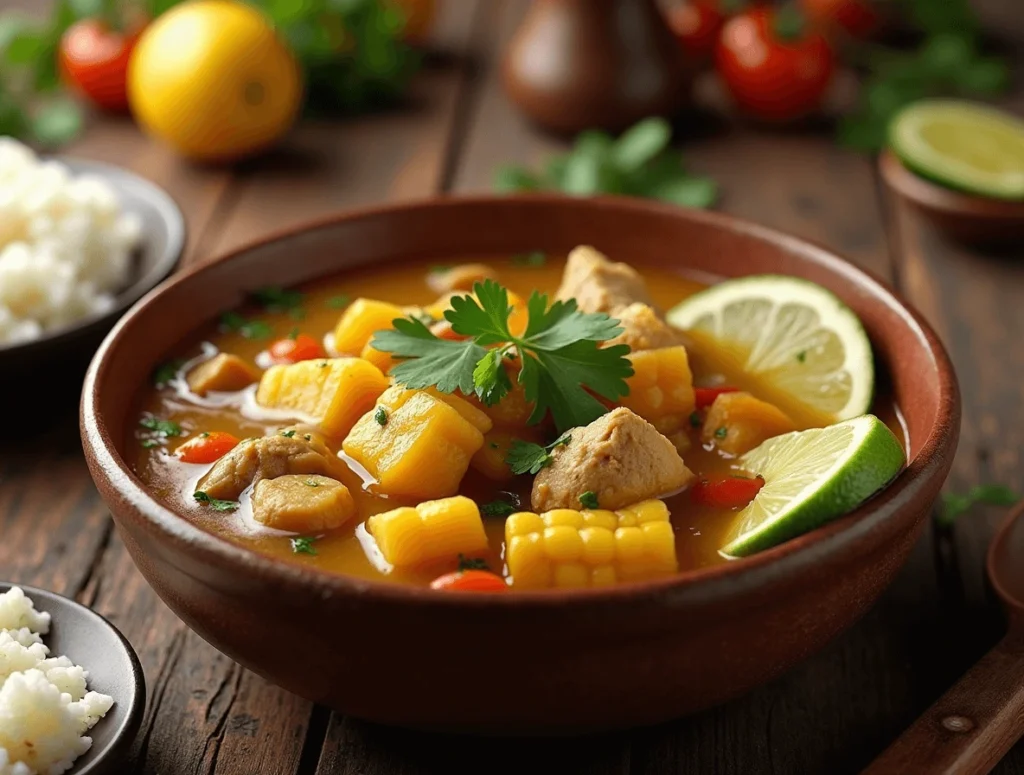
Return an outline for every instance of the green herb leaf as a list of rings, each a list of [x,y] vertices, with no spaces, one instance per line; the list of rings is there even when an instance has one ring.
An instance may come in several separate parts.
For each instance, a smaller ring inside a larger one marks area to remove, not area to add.
[[[567,433],[563,433],[558,439],[546,446],[541,446],[535,443],[514,439],[509,448],[505,461],[515,475],[519,475],[527,473],[534,475],[552,463],[553,459],[550,453],[557,447],[567,445],[572,437]]]
[[[160,440],[152,438],[142,439],[140,443],[144,449],[149,449],[157,447],[162,445],[162,442]]]
[[[318,555],[312,544],[318,539],[314,537],[295,537],[290,539],[291,547],[294,554],[305,554],[313,556]]]
[[[158,436],[165,437],[176,437],[184,435],[182,428],[178,423],[173,421],[160,419],[154,416],[144,416],[139,423],[142,427],[152,431]]]
[[[321,482],[315,479],[310,478],[304,481],[304,485],[312,488],[316,488],[321,486]]]
[[[193,495],[194,499],[198,502],[206,505],[215,511],[220,512],[229,512],[237,510],[240,504],[236,501],[224,500],[212,498],[206,493],[202,491],[196,491]]]
[[[342,309],[348,306],[351,300],[350,296],[342,294],[327,299],[326,304],[327,307],[333,309]]]
[[[388,422],[388,415],[386,409],[382,406],[378,406],[374,413],[374,418],[375,422],[382,427],[386,426]]]
[[[691,427],[695,428],[699,428],[702,424],[702,419],[700,414],[698,411],[694,411],[689,415],[689,420]]]
[[[527,191],[535,191],[541,189],[541,183],[536,177],[523,168],[516,166],[505,166],[500,168],[495,172],[494,189],[500,193],[517,193]]]
[[[616,167],[625,172],[634,172],[651,161],[667,148],[671,137],[671,127],[665,119],[658,117],[653,117],[641,121],[623,133],[615,142],[611,150],[611,155]]]
[[[683,177],[672,180],[668,180],[652,186],[648,191],[648,197],[689,208],[702,209],[712,206],[718,198],[718,187],[716,182],[709,178],[701,177]]]
[[[291,430],[281,431],[280,435],[286,438],[293,438],[296,434],[296,430],[290,429]]]
[[[728,429],[723,426],[715,429],[713,436],[717,439],[725,439],[728,434]]]
[[[164,387],[175,378],[185,362],[179,359],[175,359],[161,364],[154,370],[152,379],[154,386],[159,389]]]
[[[1010,506],[1020,501],[1024,497],[1005,485],[992,484],[975,486],[965,494],[949,493],[942,493],[942,507],[938,515],[938,523],[947,526],[952,525],[955,520],[971,509],[977,503],[998,506]]]
[[[505,518],[517,511],[517,507],[512,503],[506,500],[498,500],[480,505],[480,511],[483,516]]]
[[[503,348],[496,348],[488,351],[474,367],[473,378],[476,396],[487,406],[495,405],[508,394],[512,386],[508,374],[503,365]]]
[[[486,350],[470,341],[452,341],[439,339],[420,321],[407,319],[396,319],[392,330],[383,330],[375,332],[371,345],[375,349],[408,359],[398,363],[391,369],[390,374],[400,383],[412,388],[437,387],[441,392],[450,393],[458,390],[465,394],[474,393],[473,371],[477,363],[486,354]]]
[[[464,572],[468,570],[489,570],[489,567],[486,561],[482,558],[471,558],[467,557],[462,554],[459,554],[458,559],[458,564],[457,568],[458,572]]]
[[[544,265],[547,260],[547,255],[542,251],[532,251],[526,253],[518,254],[512,257],[512,263],[523,266],[539,267]]]
[[[579,496],[578,500],[583,507],[587,509],[599,509],[600,507],[597,495],[594,491],[587,491]]]
[[[30,120],[31,133],[36,141],[43,145],[50,146],[57,146],[67,143],[81,132],[83,125],[83,118],[81,108],[73,101],[66,99],[54,100],[39,108],[32,116]]]
[[[262,320],[247,320],[237,312],[229,312],[222,315],[220,323],[222,330],[227,332],[238,333],[245,338],[253,340],[259,340],[268,338],[274,333],[271,326]]]

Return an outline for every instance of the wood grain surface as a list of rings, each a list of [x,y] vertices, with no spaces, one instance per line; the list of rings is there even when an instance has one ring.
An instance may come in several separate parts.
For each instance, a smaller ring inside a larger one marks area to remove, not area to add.
[[[925,536],[890,590],[864,620],[824,651],[769,685],[723,707],[663,726],[595,739],[560,741],[469,740],[389,730],[339,716],[279,690],[221,655],[188,629],[158,599],[134,568],[88,476],[77,435],[74,406],[55,408],[43,427],[26,438],[0,438],[0,577],[72,595],[112,619],[135,645],[145,668],[151,702],[127,774],[334,775],[418,775],[426,773],[543,771],[659,775],[682,773],[855,773],[867,765],[1004,633],[1000,611],[986,590],[982,559],[1000,512],[983,508]],[[564,145],[534,129],[517,115],[498,86],[497,59],[524,11],[527,0],[448,0],[437,34],[437,48],[404,107],[381,115],[304,125],[272,156],[231,169],[190,166],[140,135],[128,121],[98,120],[71,152],[124,165],[165,186],[186,212],[190,233],[186,264],[209,258],[267,233],[342,208],[431,195],[489,190],[495,166],[510,161],[537,163]],[[964,427],[950,489],[997,481],[1024,490],[1024,339],[1024,267],[1018,255],[983,255],[950,245],[883,191],[872,159],[837,148],[826,130],[763,133],[698,110],[678,121],[678,137],[693,169],[714,176],[723,186],[722,210],[824,243],[894,283],[937,327],[957,366],[964,394]],[[1018,0],[980,2],[987,21],[1024,42]],[[1024,774],[1024,746],[1019,745],[994,771]],[[713,83],[698,90],[709,105],[720,101]],[[467,702],[480,693],[467,686]]]

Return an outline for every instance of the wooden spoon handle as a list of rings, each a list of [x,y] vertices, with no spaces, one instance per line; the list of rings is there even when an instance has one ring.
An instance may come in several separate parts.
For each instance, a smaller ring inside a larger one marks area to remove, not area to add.
[[[1024,733],[1024,636],[1011,633],[974,666],[894,743],[864,771],[862,775],[982,775],[989,772]]]

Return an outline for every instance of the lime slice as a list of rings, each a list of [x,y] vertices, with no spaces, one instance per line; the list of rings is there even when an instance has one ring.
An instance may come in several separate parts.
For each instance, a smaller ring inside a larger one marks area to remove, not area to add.
[[[892,150],[908,168],[939,183],[969,192],[995,198],[1014,200],[1024,199],[1024,122],[1009,114],[987,106],[957,100],[930,100],[912,104],[897,114],[890,125],[889,140]]]
[[[765,484],[751,504],[738,513],[722,553],[729,556],[747,556],[805,533],[851,511],[880,490],[899,473],[905,462],[904,450],[890,429],[874,415],[864,415],[829,427],[795,432],[772,438],[739,458],[738,466],[764,477]]]
[[[770,392],[764,398],[771,401],[773,392],[792,397],[829,419],[845,420],[868,412],[875,382],[871,347],[858,317],[832,293],[809,281],[778,275],[757,275],[723,282],[684,300],[669,312],[666,319],[674,326],[712,339],[711,344],[737,353],[737,367]]]

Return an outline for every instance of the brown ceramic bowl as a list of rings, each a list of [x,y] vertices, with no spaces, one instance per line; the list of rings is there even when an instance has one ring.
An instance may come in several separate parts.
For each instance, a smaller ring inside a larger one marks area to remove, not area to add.
[[[997,247],[1015,243],[1024,243],[1024,202],[1006,201],[963,193],[934,183],[910,170],[889,150],[879,156],[879,167],[884,180],[891,190],[930,220],[935,227],[956,241],[970,246]]]
[[[950,363],[934,333],[880,282],[821,247],[725,216],[638,200],[537,197],[445,199],[344,215],[260,242],[167,282],[135,306],[108,337],[87,373],[82,406],[82,435],[91,472],[139,569],[173,610],[208,641],[247,667],[302,696],[367,720],[419,728],[500,734],[566,734],[654,723],[711,706],[767,681],[819,649],[867,611],[901,566],[925,523],[953,459],[959,428],[959,391]],[[193,335],[193,325],[240,304],[249,290],[272,284],[294,284],[369,263],[428,256],[447,261],[460,254],[566,251],[583,241],[638,265],[653,263],[724,276],[771,272],[801,276],[832,289],[861,316],[904,413],[910,437],[909,466],[890,487],[852,515],[803,537],[749,558],[655,582],[583,591],[527,592],[498,596],[446,593],[328,574],[270,559],[204,531],[160,504],[131,472],[124,455],[136,394],[166,350]],[[493,702],[467,702],[467,691],[491,675],[503,687]]]

